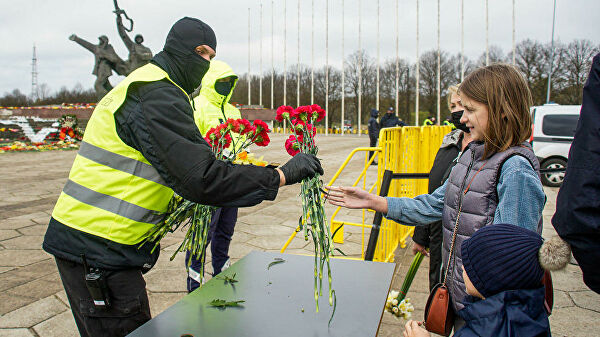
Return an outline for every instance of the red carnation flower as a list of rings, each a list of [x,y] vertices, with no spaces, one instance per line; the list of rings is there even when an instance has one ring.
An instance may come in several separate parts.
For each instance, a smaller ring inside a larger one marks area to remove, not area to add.
[[[255,139],[255,144],[262,147],[266,146],[270,143],[270,139],[267,133],[260,133]]]
[[[298,120],[293,120],[294,124],[292,128],[290,130],[298,135],[303,135],[304,133],[304,128],[305,128],[312,134],[311,138],[315,136],[316,134],[316,128],[313,124],[302,122],[304,121]]]
[[[277,112],[276,120],[280,122],[282,122],[286,119],[290,118],[294,110],[291,106],[281,106],[277,109],[276,114]]]
[[[298,153],[300,152],[300,146],[299,142],[302,142],[302,136],[298,136],[290,135],[288,139],[286,140],[285,144],[285,148],[288,153],[292,156],[294,156]]]
[[[243,135],[252,132],[254,128],[250,122],[248,120],[244,119],[240,119],[236,120],[238,121],[240,129],[240,135]]]
[[[294,112],[294,118],[304,121],[307,121],[309,113],[311,113],[311,109],[310,106],[299,106]]]
[[[315,122],[319,122],[320,121],[325,117],[326,113],[326,111],[316,104],[312,104],[311,107],[312,118],[316,119],[315,120]]]
[[[239,121],[231,118],[228,118],[227,121],[228,128],[233,132],[238,133],[240,132],[240,128]]]
[[[254,121],[253,124],[256,129],[257,133],[261,133],[264,129],[265,132],[269,132],[271,131],[268,126],[265,122],[259,119],[258,119]]]

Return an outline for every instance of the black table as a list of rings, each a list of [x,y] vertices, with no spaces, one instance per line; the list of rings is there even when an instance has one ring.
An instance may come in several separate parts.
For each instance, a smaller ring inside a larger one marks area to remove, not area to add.
[[[214,278],[133,332],[129,336],[136,337],[165,336],[174,337],[189,334],[195,337],[206,336],[228,337],[249,336],[279,337],[284,336],[376,336],[394,271],[395,264],[341,259],[332,259],[333,287],[337,296],[337,306],[335,315],[329,327],[328,323],[332,310],[328,303],[328,293],[327,274],[323,278],[323,291],[319,301],[320,313],[315,313],[315,306],[313,286],[314,257],[254,251],[220,274],[231,276],[234,272],[238,281],[233,286],[221,280]],[[208,303],[217,298],[227,300],[245,300],[242,308],[230,307],[223,310],[211,307]],[[274,265],[267,271],[267,266],[276,258],[284,258],[285,262]]]

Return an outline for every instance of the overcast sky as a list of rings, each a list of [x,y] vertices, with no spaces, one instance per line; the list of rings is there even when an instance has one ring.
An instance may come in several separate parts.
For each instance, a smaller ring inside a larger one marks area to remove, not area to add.
[[[71,88],[78,82],[85,88],[92,88],[95,78],[91,73],[95,61],[92,54],[67,38],[72,32],[96,45],[99,35],[107,35],[118,54],[125,60],[128,52],[117,34],[112,0],[28,0],[16,1],[0,0],[0,39],[2,46],[0,54],[0,94],[16,88],[29,95],[31,89],[31,61],[33,44],[37,48],[39,83],[46,83],[53,92],[63,86]],[[274,20],[274,66],[282,69],[283,63],[284,18],[287,22],[287,65],[297,63],[298,0],[287,0],[287,16],[284,16],[283,0],[274,0],[274,16],[271,15],[271,0],[188,0],[166,1],[119,0],[119,5],[135,22],[133,34],[143,34],[146,45],[155,53],[161,50],[168,30],[175,21],[184,16],[197,17],[213,27],[218,39],[217,58],[226,61],[240,74],[248,72],[248,6],[251,10],[251,73],[258,73],[260,66],[260,4],[263,3],[263,72],[271,69],[271,20]],[[345,17],[345,55],[358,49],[358,2],[362,3],[362,47],[374,58],[377,54],[377,0],[345,0],[345,10],[343,14],[340,0],[329,0],[329,63],[339,67],[341,60],[342,15]],[[588,39],[600,45],[600,0],[557,0],[556,35],[557,40],[569,42],[575,39]],[[551,36],[553,0],[516,0],[516,41],[528,38],[549,43]],[[465,0],[465,55],[476,59],[485,49],[485,0]],[[489,45],[497,45],[509,53],[512,43],[512,0],[489,0]],[[455,53],[460,52],[460,0],[441,0],[441,49]],[[416,0],[399,0],[400,57],[415,60]],[[380,0],[380,20],[381,61],[395,56],[395,0]],[[420,52],[436,48],[436,24],[437,16],[435,0],[420,0]],[[311,0],[301,0],[300,34],[300,63],[311,65]],[[323,66],[325,62],[325,0],[315,0],[315,66]],[[121,77],[114,75],[110,79],[114,86]]]

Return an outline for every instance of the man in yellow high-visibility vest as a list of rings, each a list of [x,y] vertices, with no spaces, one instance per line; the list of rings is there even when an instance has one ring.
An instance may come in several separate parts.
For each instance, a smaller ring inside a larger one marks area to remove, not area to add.
[[[194,98],[195,111],[194,116],[196,124],[203,135],[207,133],[210,128],[214,128],[230,119],[241,119],[241,112],[229,102],[238,80],[237,76],[229,65],[222,61],[213,60],[208,71],[203,79],[199,95]],[[218,274],[223,270],[229,267],[230,262],[228,253],[238,215],[238,207],[223,207],[216,210],[212,216],[208,237],[210,242],[211,262],[213,269],[213,276]],[[192,256],[188,270],[187,285],[188,292],[192,292],[201,285],[204,275],[200,275],[202,261],[197,260]],[[233,145],[239,147],[245,138],[236,133],[232,133]],[[187,251],[185,260],[186,266],[191,253]]]
[[[299,182],[304,178],[324,173],[315,156],[298,155],[279,168],[275,169],[246,165],[233,165],[217,160],[195,125],[190,96],[200,84],[216,52],[216,37],[212,29],[200,20],[186,17],[175,23],[168,34],[164,47],[149,63],[135,70],[103,97],[93,112],[67,181],[53,211],[43,244],[44,250],[55,256],[59,273],[81,336],[125,336],[151,318],[143,274],[156,263],[160,249],[152,250],[152,244],[139,247],[149,229],[164,220],[168,204],[175,192],[186,199],[207,205],[237,207],[251,206],[276,197],[279,187]]]

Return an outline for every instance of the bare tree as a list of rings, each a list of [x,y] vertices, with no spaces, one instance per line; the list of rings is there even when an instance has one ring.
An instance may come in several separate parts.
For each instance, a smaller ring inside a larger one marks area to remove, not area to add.
[[[349,113],[346,114],[353,123],[357,122],[356,117],[357,117],[359,89],[359,67],[361,70],[361,81],[362,85],[361,110],[364,112],[370,111],[366,108],[374,107],[375,103],[375,94],[376,90],[375,77],[375,65],[373,61],[364,50],[353,52],[345,61],[346,91],[353,102],[353,106],[349,106]],[[362,120],[363,124],[369,119],[368,113],[362,113]]]
[[[600,52],[599,48],[593,45],[591,41],[587,40],[575,40],[568,44],[564,50],[563,70],[562,75],[565,83],[565,87],[558,97],[567,104],[580,104],[582,101],[582,90],[590,69],[594,55]]]

